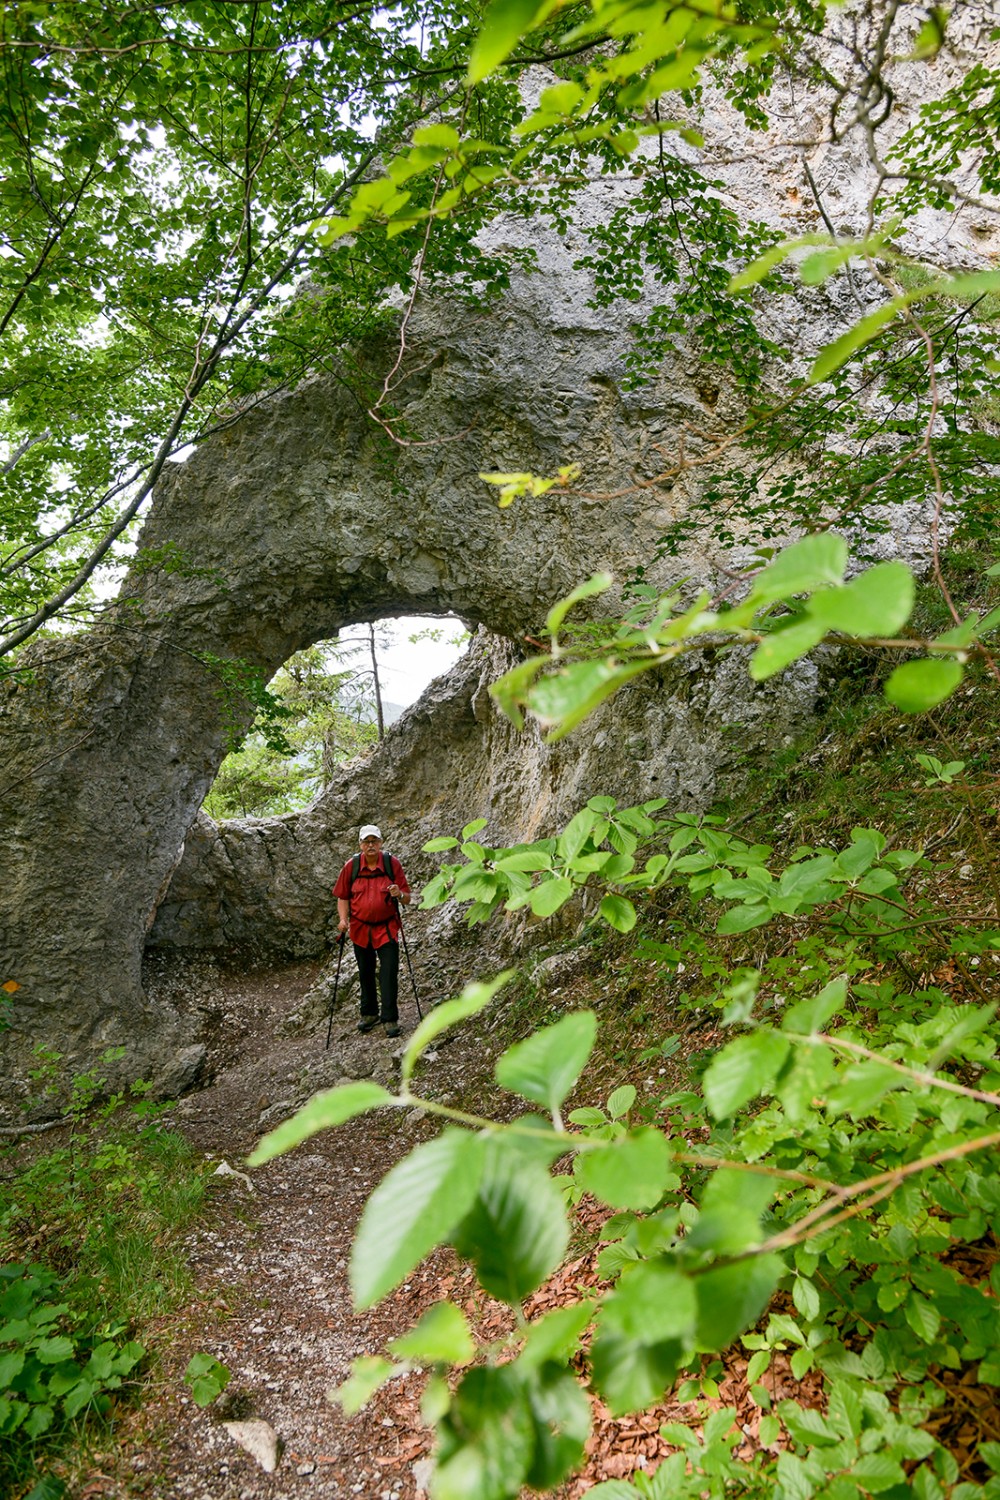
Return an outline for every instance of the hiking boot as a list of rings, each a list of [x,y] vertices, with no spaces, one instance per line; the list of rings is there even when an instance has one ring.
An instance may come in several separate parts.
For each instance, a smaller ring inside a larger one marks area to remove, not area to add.
[[[374,1029],[378,1023],[378,1017],[363,1016],[358,1024],[357,1031],[363,1034],[367,1033]]]
[[[389,1038],[398,1038],[401,1034],[401,1030],[398,1024],[394,1022],[385,1023],[385,1035]]]

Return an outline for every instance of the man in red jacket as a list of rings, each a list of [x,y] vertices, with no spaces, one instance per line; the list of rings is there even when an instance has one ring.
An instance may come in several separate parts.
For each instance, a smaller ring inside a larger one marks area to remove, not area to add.
[[[388,1037],[400,1036],[397,1007],[400,922],[395,901],[409,904],[411,896],[405,873],[398,860],[382,852],[383,841],[378,826],[367,824],[360,829],[360,853],[345,864],[333,889],[338,904],[339,934],[349,932],[358,965],[361,991],[359,1032],[365,1033],[373,1029],[381,1019]],[[376,963],[378,967],[378,987],[381,997],[381,1015],[376,994]]]

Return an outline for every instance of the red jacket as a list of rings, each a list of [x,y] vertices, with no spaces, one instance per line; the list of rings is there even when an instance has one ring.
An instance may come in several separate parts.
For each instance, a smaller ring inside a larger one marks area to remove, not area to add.
[[[363,854],[358,876],[351,882],[352,859],[345,862],[332,893],[337,899],[350,901],[349,934],[352,942],[360,947],[380,947],[390,941],[398,941],[400,925],[392,899],[387,893],[390,885],[396,883],[402,892],[409,893],[410,889],[401,863],[393,856],[394,879],[386,873],[384,855],[380,852],[374,871],[368,868]]]

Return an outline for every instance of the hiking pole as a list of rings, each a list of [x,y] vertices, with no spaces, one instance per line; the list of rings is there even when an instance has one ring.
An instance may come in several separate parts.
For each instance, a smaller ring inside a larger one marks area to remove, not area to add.
[[[338,937],[338,954],[333,995],[331,1002],[325,1050],[329,1050],[332,1030],[332,1023],[336,1000],[340,969],[345,943],[345,935],[342,931]]]
[[[400,903],[397,898],[391,898],[395,907],[400,926],[404,952],[414,994],[418,1016],[421,1022],[424,1018],[420,1003],[407,944],[404,924],[402,919]]]

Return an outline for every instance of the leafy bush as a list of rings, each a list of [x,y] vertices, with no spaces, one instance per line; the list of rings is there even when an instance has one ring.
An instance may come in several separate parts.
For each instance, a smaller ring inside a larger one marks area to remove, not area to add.
[[[313,1133],[371,1109],[421,1106],[447,1126],[393,1169],[368,1200],[351,1256],[352,1289],[359,1308],[385,1297],[435,1245],[449,1244],[472,1265],[483,1291],[510,1304],[518,1323],[507,1362],[496,1368],[458,1309],[440,1305],[383,1356],[361,1359],[339,1396],[352,1411],[398,1371],[418,1364],[435,1370],[424,1408],[438,1430],[434,1500],[473,1494],[496,1500],[555,1485],[581,1462],[590,1422],[576,1372],[617,1416],[658,1403],[670,1388],[695,1407],[702,1434],[676,1423],[662,1433],[679,1450],[654,1474],[596,1487],[605,1500],[734,1494],[853,1500],[860,1494],[996,1497],[991,1443],[979,1450],[980,1484],[965,1479],[930,1418],[946,1398],[942,1370],[1000,1387],[1000,1271],[989,1248],[1000,1233],[1000,1076],[990,1003],[973,1003],[980,984],[965,965],[992,964],[1000,954],[995,918],[941,907],[932,897],[940,870],[917,850],[892,849],[879,829],[856,827],[844,847],[798,847],[782,860],[771,846],[740,839],[717,817],[662,817],[659,803],[624,810],[597,798],[555,838],[513,851],[482,846],[478,823],[435,845],[459,849],[466,863],[447,867],[428,905],[450,890],[480,919],[500,906],[532,906],[531,893],[549,888],[563,900],[585,884],[670,896],[677,914],[669,942],[644,936],[638,951],[668,979],[684,970],[694,991],[679,1002],[716,1012],[732,1038],[709,1059],[699,1087],[641,1097],[631,1083],[613,1090],[604,1107],[577,1104],[597,1031],[593,1012],[574,1012],[508,1048],[495,1065],[496,1083],[528,1111],[506,1126],[423,1097],[413,1085],[420,1054],[442,1030],[484,1010],[508,975],[436,1008],[408,1042],[398,1093],[369,1082],[348,1083],[319,1096],[261,1143],[251,1161],[263,1162]],[[571,1234],[566,1208],[589,1193],[607,1212],[597,1270],[610,1287],[528,1323],[521,1306],[560,1266]],[[738,1338],[749,1354],[749,1394],[761,1412],[761,1446],[749,1464],[735,1458],[734,1409],[700,1411],[702,1396],[717,1393],[711,1360]],[[823,1395],[775,1401],[764,1378],[779,1355],[799,1382],[810,1373]],[[947,965],[970,980],[959,1000],[934,981],[912,982],[910,964],[930,974]],[[948,1258],[961,1245],[978,1255],[979,1277]],[[776,934],[750,965],[747,945],[772,924]]]
[[[147,1351],[140,1342],[121,1342],[121,1329],[112,1325],[81,1332],[82,1315],[71,1313],[68,1303],[51,1300],[60,1296],[60,1277],[38,1265],[14,1264],[0,1267],[0,1408],[0,1433],[9,1438],[19,1432],[34,1440],[60,1422],[65,1423],[91,1408],[102,1413],[109,1407],[108,1392],[118,1389]]]
[[[189,1289],[190,1277],[177,1240],[198,1209],[204,1193],[204,1175],[185,1140],[155,1118],[161,1106],[133,1105],[142,1114],[108,1118],[119,1099],[99,1109],[93,1125],[83,1124],[100,1079],[76,1079],[74,1116],[68,1145],[36,1153],[24,1164],[15,1145],[5,1149],[4,1158],[15,1169],[0,1185],[0,1463],[0,1489],[26,1483],[73,1443],[82,1423],[109,1417],[118,1392],[129,1391],[147,1346],[131,1335],[150,1319],[168,1309]],[[34,1261],[20,1259],[25,1241],[32,1243]],[[154,1118],[146,1124],[141,1116],[151,1110]]]

